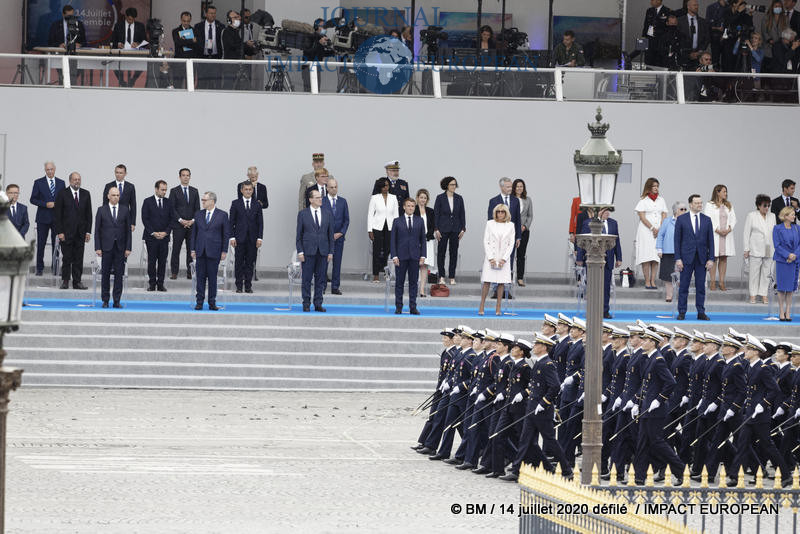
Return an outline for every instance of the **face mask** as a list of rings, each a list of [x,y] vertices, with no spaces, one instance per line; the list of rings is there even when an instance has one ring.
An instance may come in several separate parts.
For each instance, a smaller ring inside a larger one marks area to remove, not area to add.
[[[773,9],[773,13],[777,15],[781,14],[783,10],[781,7],[776,7],[774,8]]]
[[[240,20],[234,20],[231,25],[232,25],[233,28],[237,28],[240,26],[241,22]]]

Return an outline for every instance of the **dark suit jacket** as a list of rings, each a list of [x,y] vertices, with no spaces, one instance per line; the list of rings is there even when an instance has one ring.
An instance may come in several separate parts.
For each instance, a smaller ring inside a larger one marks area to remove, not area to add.
[[[257,181],[253,197],[255,199],[260,203],[262,209],[267,209],[269,205],[267,191],[267,189],[265,185]],[[242,200],[243,196],[237,184],[237,198]]]
[[[658,14],[656,14],[656,8],[652,7],[648,8],[646,12],[642,33],[642,37],[649,37],[652,39],[659,39],[666,29],[666,23],[670,10],[663,4]],[[648,36],[648,30],[650,25],[654,26],[654,36]]]
[[[158,208],[155,196],[152,196],[145,199],[143,203],[141,215],[142,222],[144,226],[143,237],[146,241],[152,241],[157,240],[151,234],[155,232],[166,232],[167,236],[165,239],[169,238],[173,222],[177,220],[177,216],[171,199],[166,197],[162,199],[162,209]]]
[[[115,24],[112,30],[111,43],[112,48],[116,48],[120,43],[124,45],[127,41],[126,28],[126,23],[124,18]],[[132,43],[141,43],[147,39],[145,25],[135,20],[133,30],[133,39]]]
[[[119,204],[127,207],[130,213],[130,218],[132,226],[136,224],[137,207],[135,187],[132,183],[126,180],[124,183],[122,195],[120,197]],[[115,180],[105,185],[103,195],[103,205],[108,205],[109,202],[107,196],[109,190],[113,187],[117,187],[117,182]]]
[[[210,59],[218,59],[222,57],[222,45],[221,36],[222,32],[225,27],[219,20],[215,20],[214,24],[215,28],[215,33],[217,45],[217,54],[213,54],[209,56],[205,56],[205,52],[204,48],[206,39],[205,28],[206,22],[203,20],[194,25],[194,29],[195,35],[198,41],[197,57],[202,58],[204,57]]]
[[[781,210],[786,207],[784,203],[783,197],[782,195],[772,200],[771,207],[771,212],[776,216],[776,222],[780,223],[780,219],[778,217]],[[800,205],[800,201],[794,197],[790,197],[790,205],[792,200]],[[800,215],[800,208],[795,210],[796,216]]]
[[[82,188],[79,191],[79,204],[76,206],[72,189],[68,187],[58,193],[55,201],[54,212],[54,223],[56,234],[64,234],[66,241],[70,241],[75,238],[83,240],[86,234],[90,234],[92,230],[92,216],[91,199],[89,191]]]
[[[43,177],[34,181],[30,202],[38,208],[35,220],[37,223],[50,224],[53,222],[53,212],[54,208],[46,208],[46,202],[54,202],[60,191],[66,188],[65,182],[61,178],[54,177],[55,185],[55,196],[51,195],[47,177]]]
[[[789,27],[793,30],[800,35],[800,12],[793,9],[791,14],[789,18]]]
[[[694,51],[703,51],[708,48],[710,41],[710,26],[706,19],[696,16],[697,48],[692,48],[692,41],[693,41],[688,15],[684,15],[679,18],[677,24],[678,29],[681,39],[681,48],[685,50]]]
[[[315,183],[307,188],[305,194],[305,205],[307,209],[310,205],[310,202],[308,198],[309,193],[314,190],[318,190],[319,186],[319,185]],[[328,195],[323,195],[323,199],[324,198]],[[326,188],[326,193],[327,193],[327,186]]]
[[[225,26],[221,34],[220,42],[222,43],[222,59],[241,59],[244,48],[244,55],[253,55],[256,51],[251,47],[243,44],[239,29],[235,29],[229,26]]]
[[[615,261],[623,261],[620,241],[619,236],[618,224],[616,220],[610,217],[607,219],[608,225],[608,234],[617,236],[616,242],[614,247],[606,252],[606,263],[605,267],[609,269],[614,269]],[[577,254],[577,261],[584,262],[586,253],[585,249],[578,247]],[[586,219],[579,233],[586,234],[591,232],[588,219]]]
[[[465,220],[465,211],[463,197],[454,192],[453,201],[453,209],[451,213],[446,191],[436,196],[434,207],[434,215],[435,219],[434,226],[434,231],[438,230],[440,233],[457,232],[466,231]]]
[[[48,47],[58,47],[63,44],[66,44],[64,25],[64,20],[63,17],[51,24],[48,35]],[[79,34],[76,42],[82,46],[87,46],[86,32],[83,22],[78,21]]]
[[[349,215],[349,208],[346,199],[337,195],[336,210],[334,214],[328,195],[322,198],[322,207],[330,210],[334,217],[333,229],[334,233],[342,233],[343,235],[340,239],[344,239],[348,229],[350,220]]]
[[[243,199],[234,200],[231,205],[230,212],[230,228],[229,235],[237,240],[237,245],[246,243],[255,245],[257,239],[263,239],[263,212],[255,199],[251,198],[249,211],[245,209],[245,203]]]
[[[509,208],[511,215],[512,222],[514,223],[515,229],[515,239],[519,240],[521,236],[521,224],[519,199],[512,194],[509,197]],[[490,199],[488,209],[487,220],[493,220],[493,211],[496,206],[503,203],[503,199],[501,195],[498,194],[497,196]]]
[[[773,58],[771,62],[773,73],[794,74],[800,71],[800,48],[792,51],[791,46],[785,45],[782,40],[774,42],[772,49],[773,51]],[[788,60],[792,60],[792,69],[787,69]]]
[[[426,240],[430,240],[434,239],[435,217],[435,213],[433,209],[427,206],[426,205],[425,212],[426,226],[427,230],[426,235]],[[419,208],[418,204],[415,208],[414,214],[419,216],[420,214]]]
[[[116,222],[112,216],[112,210],[110,205],[105,205],[98,208],[95,220],[95,234],[94,238],[95,250],[100,250],[104,252],[110,252],[113,248],[116,242],[126,251],[132,250],[132,238],[130,213],[126,206],[118,203]]]
[[[687,266],[696,260],[704,264],[708,261],[714,261],[715,257],[712,221],[709,217],[702,213],[699,214],[699,229],[696,236],[691,219],[692,213],[688,211],[676,219],[674,235],[674,258],[676,262],[680,260]]]
[[[194,215],[195,222],[192,227],[191,250],[199,257],[205,254],[208,258],[221,259],[221,254],[228,251],[229,237],[229,227],[228,214],[219,208],[215,208],[212,217],[208,224],[206,222],[206,214],[207,210],[200,210]]]
[[[180,25],[172,30],[172,36],[174,44],[174,58],[192,58],[197,57],[199,46],[203,45],[202,44],[195,34],[195,41],[183,39],[179,36],[179,32],[184,28]],[[192,50],[185,51],[183,47],[188,47]],[[194,27],[190,29],[194,31]]]
[[[179,185],[170,189],[169,198],[172,202],[177,218],[185,220],[189,220],[193,219],[195,214],[200,210],[199,192],[194,186],[187,186],[189,191],[189,199],[188,204],[183,191],[183,186]],[[176,218],[172,225],[173,229],[183,228]]]
[[[15,206],[16,213],[14,217],[11,216],[11,208],[9,205],[8,215],[9,219],[22,236],[24,238],[30,226],[27,207],[26,205],[17,202]]]
[[[307,208],[300,211],[297,216],[296,239],[296,250],[298,254],[302,253],[307,257],[318,254],[325,256],[333,253],[333,217],[331,212],[324,208],[320,208],[321,218],[318,228],[316,224],[310,208]]]
[[[405,213],[394,220],[391,233],[390,244],[391,258],[397,258],[402,261],[407,260],[418,261],[421,257],[425,257],[427,253],[427,246],[425,236],[424,222],[421,217],[416,215],[412,216],[412,229],[410,233],[408,229],[407,218]]]

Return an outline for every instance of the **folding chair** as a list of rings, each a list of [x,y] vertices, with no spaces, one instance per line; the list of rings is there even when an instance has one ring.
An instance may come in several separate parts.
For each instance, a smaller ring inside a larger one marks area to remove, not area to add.
[[[293,295],[294,287],[301,287],[302,283],[302,273],[301,264],[297,257],[297,252],[294,251],[287,266],[288,284],[289,297],[288,302],[288,309],[291,310],[293,305]]]
[[[228,291],[228,272],[230,260],[233,255],[229,252],[226,257],[221,266],[221,274],[218,270],[217,279],[217,297],[216,304],[221,309],[225,309],[226,298]],[[189,266],[192,277],[191,292],[189,300],[191,308],[194,308],[196,304],[197,284],[196,261],[192,261]]]
[[[146,242],[143,238],[141,252],[139,260],[139,270],[143,276],[143,289],[147,289],[149,286],[149,282],[147,269],[148,263],[148,254]]]
[[[575,277],[577,281],[575,292],[576,302],[576,315],[581,315],[585,310],[586,284],[586,266],[579,266],[575,265],[574,269]]]
[[[396,286],[396,268],[390,258],[384,268],[385,282],[385,288],[384,309],[387,313],[390,311],[389,302],[390,297],[393,297],[393,290]]]
[[[749,288],[749,278],[750,266],[749,257],[743,259],[742,268],[740,272],[740,286],[745,288]],[[749,301],[749,290],[744,292],[744,298]]]
[[[92,307],[96,307],[98,284],[102,284],[102,267],[101,262],[98,257],[94,257],[91,262],[92,292]],[[124,296],[127,292],[128,266],[128,261],[124,262],[123,284],[122,295]],[[117,275],[117,272],[112,272],[111,277],[113,279],[110,283],[112,288]]]

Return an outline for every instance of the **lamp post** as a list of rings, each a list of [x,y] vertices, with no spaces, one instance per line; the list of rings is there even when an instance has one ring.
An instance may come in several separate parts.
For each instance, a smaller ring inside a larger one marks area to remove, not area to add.
[[[9,200],[5,193],[0,190],[0,534],[4,531],[6,435],[6,428],[9,398],[10,392],[21,386],[21,377],[23,370],[6,367],[2,365],[7,352],[2,347],[2,341],[5,334],[18,329],[21,315],[22,302],[29,265],[33,257],[35,243],[27,244],[8,218]]]
[[[602,375],[602,354],[601,337],[603,317],[603,293],[604,287],[603,274],[606,252],[615,246],[616,236],[601,235],[603,224],[599,217],[600,209],[612,209],[617,178],[623,155],[610,144],[605,135],[610,125],[602,122],[602,111],[598,106],[595,123],[587,124],[592,136],[580,150],[575,151],[574,159],[582,208],[592,208],[593,215],[589,222],[591,233],[576,235],[576,245],[586,250],[587,280],[587,335],[584,383],[584,407],[582,433],[582,454],[581,483],[590,484],[594,465],[600,470],[602,441],[601,403]]]

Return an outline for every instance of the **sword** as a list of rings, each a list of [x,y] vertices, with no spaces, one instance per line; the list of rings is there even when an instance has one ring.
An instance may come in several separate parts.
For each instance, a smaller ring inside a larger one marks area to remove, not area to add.
[[[480,423],[494,415],[495,414],[491,413],[490,414],[482,418],[471,425],[469,426],[467,430],[471,429],[478,425]],[[494,402],[492,402],[481,408],[481,410],[482,410],[490,406],[494,406]],[[473,414],[475,413],[477,412],[473,412]]]
[[[686,426],[690,425],[693,422],[703,415],[699,414],[693,418],[688,422],[687,421]],[[666,438],[668,440],[675,436],[676,432],[677,434],[677,428],[675,431]],[[691,410],[687,412],[687,414],[691,412]]]
[[[562,421],[561,422],[554,426],[554,430],[558,428],[560,426],[580,415],[585,411],[583,409],[571,416],[567,419]]]
[[[750,421],[751,417],[747,417],[741,425],[727,435],[723,441],[717,446],[717,450],[722,448],[723,445],[727,442],[728,438],[732,435],[734,435]]]
[[[497,431],[487,438],[491,440],[499,434],[508,429],[514,426],[523,420],[530,415],[533,415],[533,411],[527,412],[521,417],[514,421],[508,425]]]
[[[781,428],[783,425],[791,421],[794,418],[790,418],[785,420],[781,423],[774,429],[772,430],[770,436],[774,436],[783,431],[785,431],[800,424],[800,422],[796,422],[789,426],[785,428]]]
[[[690,446],[695,446],[701,438],[707,434],[713,429],[723,422],[724,418],[721,418],[718,422],[711,426],[694,440],[694,441],[690,443]]]
[[[782,431],[786,431],[792,428],[796,427],[800,425],[800,421],[795,423],[787,427],[782,429]],[[777,432],[773,433],[770,435],[773,436],[777,434]]]
[[[435,415],[441,411],[444,410],[457,402],[458,402],[463,399],[465,395],[468,395],[469,391],[466,392],[457,396],[459,397],[450,402],[445,406],[442,408],[440,408],[435,411],[431,414],[430,415],[431,417]]]
[[[430,406],[429,401],[431,401],[436,394],[437,389],[430,395],[412,412],[412,416],[416,415],[425,409],[424,406],[426,405]]]
[[[619,431],[609,438],[609,441],[612,441],[614,439],[621,433],[630,426],[638,421],[642,414],[639,414],[634,418],[627,424],[619,430]]]

